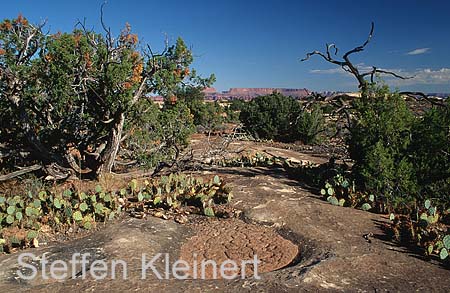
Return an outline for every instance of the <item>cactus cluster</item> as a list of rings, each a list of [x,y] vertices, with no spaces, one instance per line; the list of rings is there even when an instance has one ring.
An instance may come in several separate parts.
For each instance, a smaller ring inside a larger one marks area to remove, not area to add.
[[[268,155],[263,153],[258,152],[251,154],[246,154],[239,156],[220,160],[212,163],[224,167],[243,167],[241,168],[250,167],[274,167],[293,168],[315,167],[319,166],[308,161],[304,161],[300,162],[291,160],[291,159],[278,156]]]
[[[320,192],[323,197],[329,202],[334,205],[341,206],[346,206],[354,208],[356,207],[366,211],[372,210],[375,205],[376,199],[375,195],[371,194],[363,193],[356,190],[356,186],[354,181],[341,174],[337,174],[330,179],[325,181],[325,185],[323,187]]]
[[[431,256],[436,255],[442,260],[449,260],[450,246],[450,230],[448,226],[441,222],[441,215],[448,213],[450,211],[440,211],[439,207],[432,205],[431,199],[427,199],[417,210],[412,216],[397,215],[393,213],[390,214],[390,219],[391,223],[389,227],[393,238],[397,241],[416,245],[422,249],[426,255]]]
[[[0,251],[7,250],[15,246],[27,246],[36,243],[36,239],[39,231],[42,225],[52,226],[56,231],[63,231],[74,225],[82,227],[86,229],[90,229],[94,226],[96,222],[103,222],[109,219],[113,219],[117,213],[121,213],[121,207],[114,194],[106,191],[105,193],[99,185],[94,190],[87,193],[83,192],[79,192],[71,189],[66,189],[61,192],[52,192],[48,190],[42,190],[35,194],[29,192],[24,196],[8,196],[0,195]],[[13,235],[6,240],[2,235],[3,229],[15,227],[27,233],[17,233],[23,236]]]
[[[278,157],[270,156],[260,153],[253,154],[245,154],[241,156],[222,160],[216,164],[225,167],[262,167],[277,166],[281,167],[285,165],[287,160],[283,158]]]
[[[179,174],[171,174],[157,179],[151,179],[140,182],[133,178],[126,187],[118,190],[106,190],[100,185],[95,186],[94,190],[84,192],[71,188],[60,191],[42,190],[34,194],[30,191],[25,195],[16,195],[12,196],[0,195],[0,252],[9,251],[15,247],[37,246],[37,239],[40,230],[43,225],[51,228],[53,232],[63,232],[68,231],[72,228],[92,229],[98,223],[113,219],[123,211],[132,212],[136,210],[147,212],[152,209],[179,210],[183,206],[197,207],[199,211],[208,216],[215,216],[214,209],[215,205],[229,202],[232,197],[231,188],[225,184],[221,178],[215,176],[208,180],[187,175]]]
[[[126,194],[128,190],[132,195],[127,201],[135,204],[131,206],[133,210],[145,211],[149,209],[162,208],[168,210],[177,210],[184,206],[198,207],[206,216],[214,216],[214,205],[228,203],[232,198],[231,187],[227,186],[225,182],[216,175],[210,179],[206,180],[200,177],[197,178],[189,175],[179,174],[171,174],[168,176],[163,176],[159,179],[146,180],[140,183],[135,179],[130,182],[129,190],[122,189],[121,192]]]

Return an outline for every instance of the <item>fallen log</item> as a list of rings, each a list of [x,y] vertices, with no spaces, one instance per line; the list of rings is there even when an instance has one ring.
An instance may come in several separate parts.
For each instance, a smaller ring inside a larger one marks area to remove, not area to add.
[[[42,166],[37,164],[31,166],[22,168],[20,170],[12,172],[8,174],[2,175],[0,177],[0,181],[4,181],[9,180],[24,174],[36,171],[42,168]]]

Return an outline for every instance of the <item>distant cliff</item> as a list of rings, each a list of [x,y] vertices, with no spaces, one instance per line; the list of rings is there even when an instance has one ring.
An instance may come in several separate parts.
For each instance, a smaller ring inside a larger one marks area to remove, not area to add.
[[[219,100],[230,100],[237,99],[250,100],[258,96],[268,95],[274,92],[280,93],[286,96],[291,96],[297,99],[301,99],[311,94],[313,92],[305,88],[300,89],[292,88],[230,88],[228,91],[218,92],[215,88],[211,87],[210,88],[206,88],[202,91],[205,94],[206,100],[212,101]],[[323,96],[329,96],[340,93],[345,93],[351,96],[358,96],[359,93],[344,92],[338,91],[324,91],[319,93]],[[427,95],[434,97],[445,98],[450,96],[450,93],[430,93]],[[152,96],[151,99],[160,104],[162,104],[164,100],[162,96]]]
[[[307,96],[311,93],[308,89],[303,88],[303,89],[277,88],[231,88],[230,90],[221,92],[217,92],[217,90],[213,88],[207,88],[202,92],[204,92],[207,100],[225,100],[240,99],[249,100],[254,98],[258,96],[267,95],[276,92],[280,93],[286,96],[291,96],[295,98],[303,98]]]

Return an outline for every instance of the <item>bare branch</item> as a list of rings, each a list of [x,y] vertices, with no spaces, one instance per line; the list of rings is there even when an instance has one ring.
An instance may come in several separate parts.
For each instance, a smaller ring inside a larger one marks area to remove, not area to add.
[[[0,177],[0,181],[6,181],[24,174],[36,171],[42,168],[42,166],[37,164],[33,165],[28,167],[22,168],[19,170],[5,175],[1,175]]]
[[[139,162],[136,160],[132,160],[128,162],[124,162],[119,160],[116,160],[115,163],[117,165],[124,166],[128,166],[133,165],[137,163]]]
[[[50,165],[45,166],[45,170],[47,174],[50,174],[44,179],[49,180],[60,180],[68,178],[72,173],[72,170],[68,168],[61,167],[61,166],[55,163],[51,163]]]
[[[402,79],[409,79],[414,77],[406,77],[391,71],[384,70],[374,67],[370,72],[360,73],[359,69],[351,62],[349,58],[351,54],[357,53],[363,51],[372,39],[374,31],[374,22],[371,22],[371,28],[367,38],[363,44],[352,49],[346,52],[342,57],[343,60],[337,60],[332,57],[331,49],[334,49],[334,55],[337,55],[338,49],[334,43],[330,44],[326,44],[326,54],[319,51],[315,51],[308,53],[304,59],[301,59],[301,61],[305,61],[309,59],[312,55],[319,55],[325,60],[333,64],[339,65],[345,71],[352,74],[358,81],[359,87],[364,94],[368,88],[368,82],[366,81],[366,77],[370,77],[370,83],[374,84],[374,75],[377,73],[390,75]]]
[[[81,174],[86,174],[92,172],[92,170],[88,168],[83,170],[76,161],[74,157],[71,153],[67,153],[65,157],[70,167],[78,173]]]
[[[367,39],[364,43],[363,45],[356,47],[353,49],[345,53],[343,57],[344,60],[347,60],[348,56],[354,53],[360,52],[364,50],[365,46],[369,43],[373,35],[374,29],[374,22],[372,22],[371,25],[371,29]]]
[[[371,81],[372,83],[374,82],[373,78],[376,73],[380,73],[394,76],[394,77],[405,80],[414,78],[414,76],[403,76],[398,74],[391,71],[381,70],[383,69],[378,69],[377,67],[373,66],[373,68],[371,71],[364,73],[361,74],[362,77],[369,76],[371,77]]]
[[[334,43],[330,44],[327,44],[327,55],[329,59],[333,59],[331,57],[330,51],[330,48],[334,48],[335,50],[334,55],[337,55],[338,49]]]
[[[413,76],[402,76],[393,72],[389,71],[388,71],[377,69],[376,71],[377,73],[381,73],[391,75],[397,78],[405,80],[407,79],[411,79],[415,77]]]
[[[405,95],[411,98],[418,100],[418,97],[422,98],[430,103],[434,105],[440,106],[444,106],[445,104],[442,100],[438,100],[431,97],[421,92],[416,92],[402,91],[404,92],[399,92],[400,95]]]
[[[330,56],[330,58],[326,55],[319,51],[312,51],[314,52],[307,53],[305,58],[301,59],[300,61],[302,62],[307,60],[311,58],[310,57],[314,55],[318,55],[325,59],[325,60],[329,62],[337,65],[342,66],[346,65],[345,62],[340,61],[332,59]]]
[[[141,82],[139,88],[133,97],[132,102],[132,104],[135,104],[142,96],[144,92],[146,85],[146,83],[148,78],[146,75]]]
[[[110,119],[102,121],[100,121],[104,124],[109,124],[113,122],[114,122],[114,118],[110,118]]]
[[[107,3],[105,0],[101,6],[101,14],[100,18],[102,27],[104,30],[106,34],[108,45],[108,49],[112,47],[113,43],[111,32],[110,28],[106,26],[105,22],[104,21],[104,7]]]

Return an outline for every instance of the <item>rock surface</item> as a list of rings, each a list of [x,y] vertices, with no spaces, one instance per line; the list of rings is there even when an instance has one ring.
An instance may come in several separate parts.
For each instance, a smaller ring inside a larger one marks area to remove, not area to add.
[[[205,279],[212,279],[236,277],[259,277],[259,273],[271,272],[285,267],[294,262],[299,252],[299,247],[290,241],[282,237],[271,228],[260,225],[251,224],[235,219],[226,219],[224,220],[212,219],[203,221],[194,227],[197,234],[190,238],[181,246],[180,259],[187,261],[191,268],[197,267],[189,271],[190,277],[196,276],[200,276]],[[218,264],[222,264],[229,260],[233,262],[228,265],[224,276],[221,275],[220,269],[210,266],[194,266],[194,264],[203,262],[211,260]],[[253,259],[257,261],[256,266],[256,271]],[[243,266],[241,262],[245,262]]]
[[[362,292],[399,291],[403,292],[418,291],[450,292],[450,271],[435,262],[426,260],[386,240],[381,225],[387,221],[386,217],[354,209],[332,206],[302,187],[295,181],[288,178],[281,171],[262,168],[243,169],[237,168],[222,168],[208,171],[223,176],[233,187],[235,197],[231,205],[243,212],[241,217],[247,221],[264,226],[252,230],[276,238],[275,230],[296,245],[300,253],[294,264],[284,268],[260,274],[261,279],[207,280],[160,280],[149,269],[142,280],[142,254],[146,254],[148,261],[159,253],[168,253],[176,258],[190,250],[203,249],[200,242],[190,242],[208,229],[212,231],[221,229],[224,220],[213,220],[209,227],[196,224],[180,224],[155,218],[139,219],[128,218],[108,224],[103,228],[83,238],[24,251],[42,257],[44,253],[48,259],[70,261],[73,253],[90,253],[92,260],[104,260],[108,262],[119,259],[127,262],[127,279],[122,278],[124,269],[117,270],[116,279],[94,280],[87,270],[84,280],[80,266],[68,269],[68,277],[60,281],[43,278],[41,272],[31,282],[18,279],[18,253],[0,256],[0,292],[30,291],[35,292],[74,292],[85,291],[108,292],[140,291],[173,292],[244,292],[248,291],[265,292],[278,292],[357,291]],[[242,222],[227,223],[236,227],[233,239],[238,239],[248,230]],[[162,273],[166,264],[160,257],[154,267]],[[217,245],[233,245],[224,239],[218,239]],[[297,160],[314,159],[298,153]],[[363,236],[369,233],[374,234],[369,243]],[[280,253],[279,266],[285,264]],[[248,242],[255,236],[246,234]],[[296,156],[289,152],[289,157]]]

